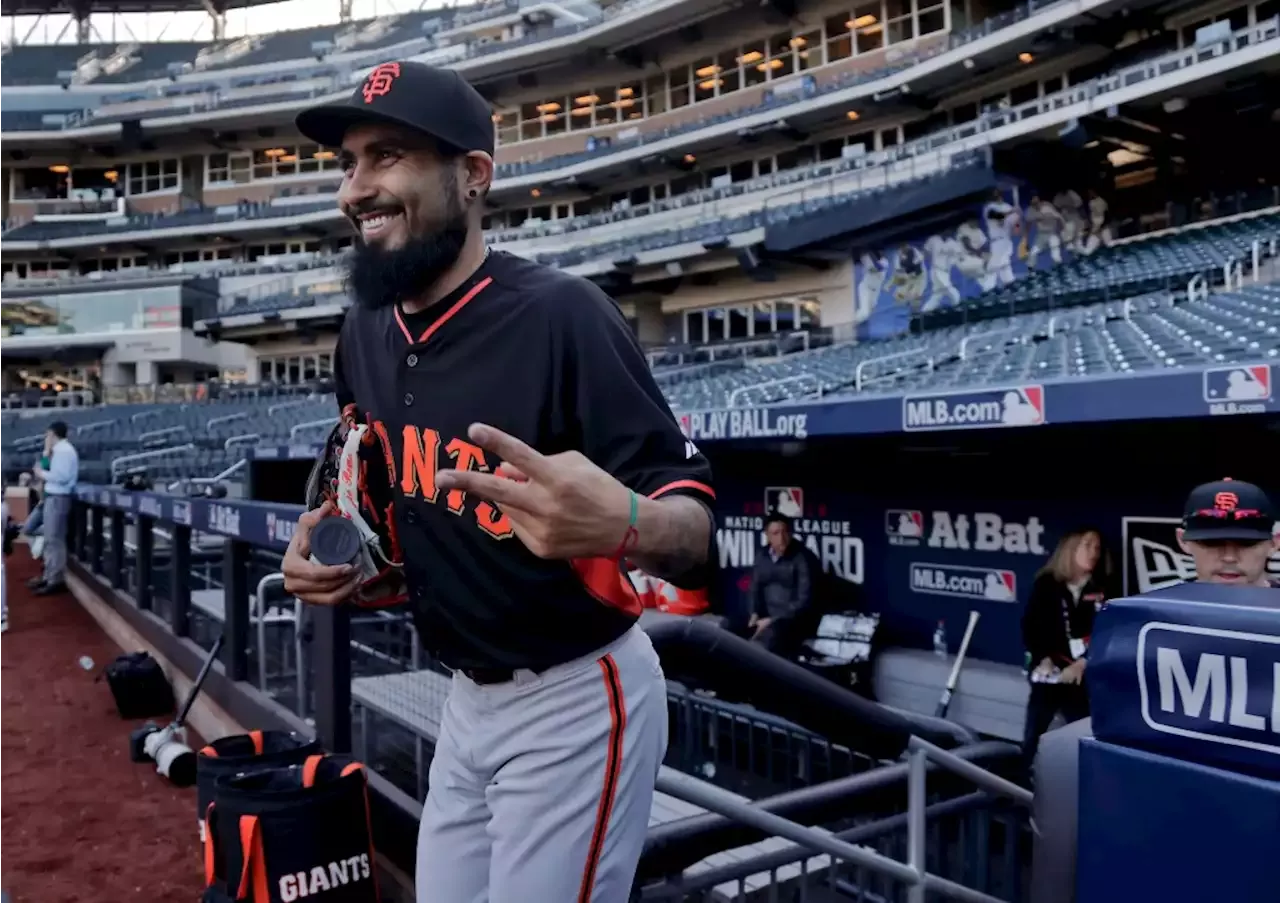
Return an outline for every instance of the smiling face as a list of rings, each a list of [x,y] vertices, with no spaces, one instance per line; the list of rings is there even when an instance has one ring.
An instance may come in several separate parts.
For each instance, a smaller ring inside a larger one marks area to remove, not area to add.
[[[340,160],[344,177],[338,195],[339,206],[356,230],[356,246],[349,263],[349,285],[358,302],[368,307],[380,307],[413,299],[425,294],[458,260],[470,229],[462,181],[467,180],[466,158],[443,156],[429,138],[393,126],[369,124],[352,127],[344,138]]]

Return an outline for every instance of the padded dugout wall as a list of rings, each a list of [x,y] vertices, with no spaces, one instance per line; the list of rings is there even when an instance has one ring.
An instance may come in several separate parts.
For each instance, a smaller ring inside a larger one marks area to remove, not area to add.
[[[1195,484],[1228,476],[1258,483],[1280,504],[1280,417],[1265,415],[1187,420],[1074,425],[815,440],[799,443],[705,443],[716,473],[722,593],[728,613],[745,617],[746,587],[756,551],[762,547],[761,520],[768,506],[798,510],[797,532],[833,573],[860,584],[867,604],[883,613],[891,644],[928,648],[936,621],[945,619],[951,650],[957,647],[971,608],[984,614],[970,651],[973,657],[1022,665],[1020,618],[1030,584],[1063,533],[1081,525],[1097,525],[1115,559],[1120,590],[1140,593],[1189,576],[1190,559],[1178,549],[1174,532],[1186,495]],[[1271,565],[1280,576],[1280,556]]]

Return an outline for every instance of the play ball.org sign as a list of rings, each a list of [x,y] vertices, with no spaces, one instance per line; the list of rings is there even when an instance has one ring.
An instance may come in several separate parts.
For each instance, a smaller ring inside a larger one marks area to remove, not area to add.
[[[1181,523],[1179,518],[1130,516],[1122,519],[1123,556],[1123,590],[1126,595],[1141,594],[1192,579],[1196,576],[1194,561],[1178,544],[1176,532]],[[1280,552],[1271,556],[1268,563],[1268,572],[1273,578],[1280,579]]]

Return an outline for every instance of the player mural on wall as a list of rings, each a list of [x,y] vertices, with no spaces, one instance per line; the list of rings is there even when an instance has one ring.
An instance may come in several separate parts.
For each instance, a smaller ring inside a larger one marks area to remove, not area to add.
[[[997,189],[955,228],[892,248],[860,253],[854,264],[854,318],[860,338],[885,338],[906,332],[912,316],[951,306],[1013,282],[1034,270],[1046,269],[1093,253],[1111,241],[1108,204],[1095,192],[1089,191],[1087,204],[1074,189],[1056,193],[1051,201],[1047,193],[1023,194],[1023,206],[1016,204],[1014,192]]]

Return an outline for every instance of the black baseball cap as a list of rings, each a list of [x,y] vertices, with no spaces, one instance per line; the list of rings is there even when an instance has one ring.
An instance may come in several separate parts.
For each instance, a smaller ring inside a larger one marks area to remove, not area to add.
[[[301,112],[296,118],[296,125],[305,137],[323,146],[339,147],[348,128],[358,124],[379,123],[396,125],[431,136],[447,151],[460,153],[482,151],[492,156],[495,149],[495,131],[490,104],[458,72],[412,61],[386,62],[374,68],[346,100],[320,105]]]
[[[1276,519],[1275,510],[1268,496],[1257,485],[1230,479],[1201,484],[1191,491],[1185,505],[1182,525],[1184,530],[1183,539],[1191,541],[1231,540],[1245,542],[1260,542],[1272,539]]]

